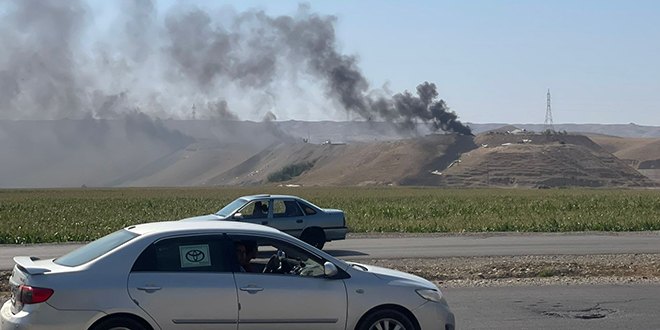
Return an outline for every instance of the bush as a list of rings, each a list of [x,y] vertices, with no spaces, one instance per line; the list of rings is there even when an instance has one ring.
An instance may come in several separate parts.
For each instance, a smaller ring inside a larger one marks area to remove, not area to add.
[[[282,169],[276,172],[272,173],[268,175],[268,182],[279,182],[291,180],[291,179],[300,175],[314,166],[314,162],[302,162],[283,167]]]

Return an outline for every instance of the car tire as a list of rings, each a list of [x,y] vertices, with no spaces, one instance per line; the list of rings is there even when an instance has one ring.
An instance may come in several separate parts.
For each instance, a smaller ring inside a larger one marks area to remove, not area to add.
[[[309,228],[304,231],[301,236],[301,240],[319,249],[323,249],[325,242],[325,235],[322,229],[318,228]]]
[[[100,322],[91,329],[94,330],[148,330],[140,322],[134,319],[126,317],[113,317]]]
[[[417,330],[411,320],[402,313],[396,310],[390,309],[374,311],[362,321],[360,327],[356,330],[374,330],[378,329],[389,330],[394,330],[398,324],[400,330]]]

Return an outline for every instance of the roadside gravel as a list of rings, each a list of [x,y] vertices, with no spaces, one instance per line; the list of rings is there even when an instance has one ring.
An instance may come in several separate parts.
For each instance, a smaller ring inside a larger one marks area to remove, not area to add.
[[[471,237],[478,237],[485,238],[489,237],[528,236],[583,236],[587,235],[610,236],[618,236],[622,235],[629,236],[633,235],[644,236],[655,236],[660,235],[660,231],[646,231],[624,232],[592,231],[585,231],[581,232],[461,232],[439,233],[404,233],[400,232],[366,233],[354,233],[352,232],[347,234],[347,239],[356,238],[404,238],[427,237],[454,237],[458,236]]]
[[[441,287],[509,286],[514,285],[542,285],[629,284],[635,283],[644,284],[660,283],[660,254],[618,254],[614,255],[555,255],[523,256],[479,257],[458,257],[431,259],[382,259],[360,260],[359,263],[367,264],[394,269],[417,275],[433,281]]]

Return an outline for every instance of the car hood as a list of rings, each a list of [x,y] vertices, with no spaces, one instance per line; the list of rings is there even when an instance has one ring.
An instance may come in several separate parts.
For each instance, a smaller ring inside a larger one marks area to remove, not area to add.
[[[366,265],[357,263],[348,263],[357,265],[367,269],[367,272],[374,274],[377,277],[383,280],[388,281],[390,285],[410,286],[422,288],[437,289],[435,285],[429,281],[421,277],[403,272],[386,268],[379,267],[370,265]]]
[[[182,221],[199,221],[218,220],[226,220],[227,218],[214,214],[208,214],[210,215],[205,215],[201,216],[191,217],[179,220]]]

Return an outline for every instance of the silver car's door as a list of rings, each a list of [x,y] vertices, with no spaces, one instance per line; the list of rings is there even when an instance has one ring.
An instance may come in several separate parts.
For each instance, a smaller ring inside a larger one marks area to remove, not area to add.
[[[221,235],[207,235],[203,236],[194,236],[172,237],[157,241],[146,249],[137,260],[129,276],[128,283],[129,294],[140,307],[154,319],[163,330],[186,329],[210,329],[235,330],[237,326],[238,310],[237,292],[228,255],[223,255],[228,249],[221,246],[226,243]]]
[[[294,199],[273,199],[272,204],[272,218],[270,221],[269,225],[293,236],[300,237],[301,234],[306,225],[306,218],[307,218],[298,204]]]
[[[325,278],[323,270],[323,260],[299,247],[279,240],[251,235],[232,236],[235,244],[256,244],[260,247],[256,258],[251,261],[251,267],[239,267],[235,265],[235,278],[238,289],[239,302],[241,307],[239,313],[239,330],[275,330],[279,329],[296,330],[334,330],[345,329],[347,306],[347,297],[345,284],[341,277]],[[263,269],[272,256],[280,254],[282,264],[275,270],[266,266],[265,273]],[[253,273],[243,272],[243,269],[251,269],[259,272]]]

